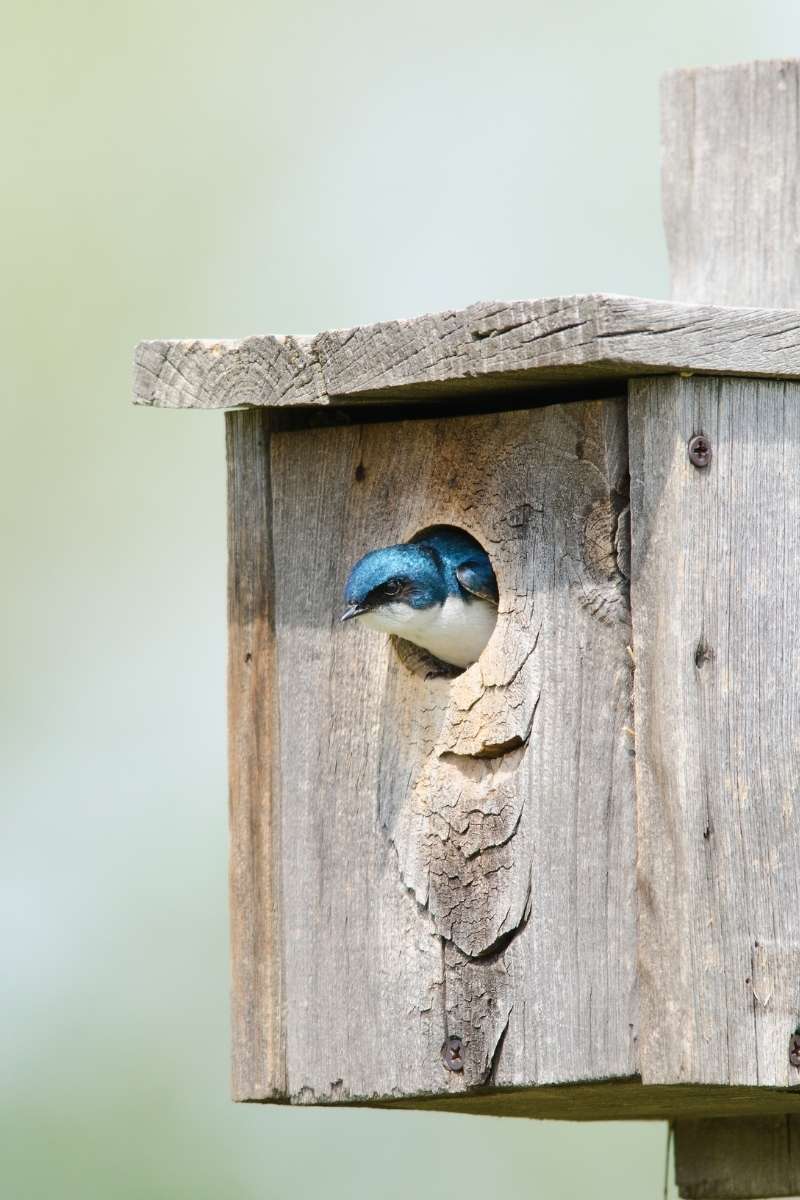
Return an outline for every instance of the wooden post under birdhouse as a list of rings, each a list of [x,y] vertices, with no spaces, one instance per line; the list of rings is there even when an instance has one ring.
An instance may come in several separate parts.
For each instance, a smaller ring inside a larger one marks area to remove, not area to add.
[[[137,401],[152,406],[226,408],[229,485],[229,698],[234,1095],[238,1100],[421,1108],[568,1119],[659,1118],[675,1121],[678,1182],[685,1197],[789,1195],[799,1190],[800,1071],[790,1040],[800,1020],[800,761],[800,590],[800,258],[796,199],[800,70],[795,62],[674,73],[664,89],[664,206],[675,292],[670,303],[598,294],[496,304],[303,338],[255,337],[238,342],[144,342],[137,353]],[[476,536],[491,557],[501,593],[496,630],[478,662],[461,673],[437,673],[410,645],[338,623],[345,573],[366,550],[407,540],[431,524],[451,524]]]

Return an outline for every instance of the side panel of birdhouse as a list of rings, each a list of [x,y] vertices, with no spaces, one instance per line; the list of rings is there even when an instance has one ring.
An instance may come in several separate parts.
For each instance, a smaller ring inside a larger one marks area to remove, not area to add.
[[[280,979],[287,1095],[296,1102],[375,1101],[461,1093],[482,1084],[500,1087],[629,1077],[637,1072],[635,841],[627,559],[627,431],[625,401],[602,400],[500,414],[279,433],[272,438],[275,669],[277,674],[280,818],[272,854],[280,857]],[[366,550],[402,541],[437,522],[468,529],[491,554],[501,593],[497,630],[479,662],[455,678],[435,677],[408,647],[339,619],[347,570]],[[448,1044],[458,1052],[445,1063],[441,1050]],[[257,726],[272,719],[262,706]],[[268,888],[256,903],[271,904]]]
[[[281,1099],[286,1093],[282,971],[283,959],[279,897],[280,851],[277,766],[279,757],[275,641],[275,586],[272,541],[272,493],[270,475],[270,413],[253,409],[226,415],[226,445],[228,469],[228,603],[229,615],[228,696],[230,812],[230,889],[232,988],[232,1093],[237,1100]]]
[[[800,1020],[800,709],[800,387],[781,381],[667,377],[630,384],[631,490],[636,739],[641,885],[640,910],[642,1028],[641,1069],[643,1083],[700,1083],[783,1088],[800,1084],[800,1071],[790,1059],[790,1039]]]

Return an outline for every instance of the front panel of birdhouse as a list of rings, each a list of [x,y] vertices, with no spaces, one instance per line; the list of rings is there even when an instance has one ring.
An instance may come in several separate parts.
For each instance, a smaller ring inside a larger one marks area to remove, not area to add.
[[[628,559],[626,413],[624,401],[604,400],[477,416],[313,429],[260,435],[258,454],[269,455],[269,497],[256,488],[268,528],[252,544],[262,561],[271,532],[271,563],[261,563],[274,582],[263,633],[249,650],[234,637],[231,654],[270,656],[274,675],[270,701],[245,688],[245,702],[259,705],[262,753],[273,753],[270,835],[281,876],[262,883],[254,902],[269,906],[273,963],[260,978],[282,1023],[270,1046],[254,1013],[245,1000],[235,1012],[241,1092],[258,1092],[259,1055],[283,1056],[276,1086],[295,1100],[333,1101],[461,1092],[480,1084],[525,1085],[632,1076],[636,1071],[635,801],[633,783]],[[342,591],[349,567],[368,550],[404,541],[433,523],[455,526],[474,535],[490,554],[501,592],[496,630],[478,662],[460,673],[436,674],[424,653],[383,634],[341,623]],[[259,951],[238,944],[240,958]]]

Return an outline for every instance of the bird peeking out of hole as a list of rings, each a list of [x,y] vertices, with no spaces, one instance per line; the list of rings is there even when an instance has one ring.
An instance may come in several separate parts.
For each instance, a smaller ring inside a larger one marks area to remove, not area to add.
[[[356,620],[371,629],[395,635],[417,645],[443,662],[463,669],[475,662],[487,644],[496,624],[498,597],[497,581],[487,553],[471,535],[449,526],[432,526],[405,543],[374,550],[360,559],[351,570],[343,593],[347,605],[341,620]]]

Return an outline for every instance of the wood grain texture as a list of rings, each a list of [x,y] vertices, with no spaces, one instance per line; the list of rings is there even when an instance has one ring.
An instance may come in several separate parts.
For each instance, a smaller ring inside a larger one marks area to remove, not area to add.
[[[800,302],[800,216],[798,212],[798,86],[800,66],[797,62],[757,62],[728,67],[673,72],[662,84],[662,185],[664,217],[672,272],[672,296],[677,301],[740,305],[797,306]],[[774,1195],[773,1127],[756,1121],[750,1129],[740,1120],[729,1132],[722,1123],[708,1124],[704,1139],[676,1125],[676,1158],[678,1175],[688,1181],[726,1178],[725,1196]],[[790,942],[779,940],[753,946],[753,1033],[757,1063],[770,1064],[777,1077],[788,1074],[783,1082],[796,1083],[786,1056],[776,1058],[775,1048],[786,1044],[786,1030],[798,1005],[797,951]],[[748,513],[742,512],[741,539],[763,532],[757,517],[748,531]],[[776,691],[789,687],[785,671],[774,679]],[[767,439],[760,454],[770,459],[775,449]],[[746,431],[755,443],[760,435],[757,428]],[[749,449],[753,465],[759,450]],[[789,559],[785,568],[795,573]]]
[[[313,404],[325,401],[320,374],[310,349],[312,338],[270,336],[230,340],[149,341],[140,343],[136,349],[134,391],[135,402],[160,407],[206,409],[291,404]]]
[[[226,440],[228,471],[229,625],[228,695],[229,717],[231,958],[232,964],[232,1086],[234,1099],[266,1099],[282,1097],[286,1089],[283,1013],[281,920],[279,906],[280,851],[275,770],[278,761],[274,621],[274,574],[271,535],[271,493],[269,447],[269,413],[254,411],[226,415]]]
[[[717,308],[605,295],[586,295],[507,303],[478,303],[466,309],[321,334],[313,338],[253,337],[241,342],[162,341],[141,343],[136,352],[135,398],[138,403],[163,407],[200,408],[316,406],[371,401],[414,401],[564,384],[577,380],[627,379],[632,376],[684,371],[739,375],[800,377],[800,314],[790,310]]]
[[[788,1039],[800,1019],[798,912],[800,908],[800,814],[796,808],[800,765],[800,693],[794,675],[800,656],[800,593],[797,586],[800,536],[800,391],[795,383],[664,378],[630,384],[631,505],[633,530],[632,583],[640,881],[641,1076],[644,1082],[757,1085],[778,1088],[800,1082],[788,1063]],[[711,438],[711,465],[699,470],[688,462],[687,441],[699,431]]]
[[[618,566],[620,515],[626,504],[626,426],[624,401],[599,401],[488,416],[293,432],[273,436],[274,539],[281,736],[281,844],[288,1097],[295,1102],[383,1102],[427,1095],[458,1098],[481,1086],[496,1088],[631,1077],[636,1071],[636,994],[635,827],[630,725],[630,670],[627,583]],[[470,530],[489,549],[501,587],[497,630],[478,663],[452,681],[409,668],[386,637],[337,622],[346,569],[368,549],[406,539],[421,528],[442,521]],[[464,1070],[450,1073],[440,1059],[444,1039],[462,1038]]]
[[[800,62],[793,60],[761,62],[670,72],[662,84],[662,180],[663,208],[675,299],[701,304],[800,307],[800,204],[798,194],[800,171]]]
[[[690,1200],[747,1200],[751,1198],[796,1196],[800,1191],[800,1117],[788,1115],[755,1119],[682,1121],[678,1123],[676,1134],[676,1178],[680,1196]]]

